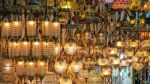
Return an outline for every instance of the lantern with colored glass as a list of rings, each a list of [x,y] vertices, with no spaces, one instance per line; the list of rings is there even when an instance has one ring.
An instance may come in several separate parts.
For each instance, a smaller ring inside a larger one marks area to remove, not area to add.
[[[26,25],[26,29],[27,31],[26,32],[28,37],[35,37],[36,36],[37,28],[37,23],[33,15],[31,15],[27,18]]]
[[[118,52],[117,48],[113,48],[109,47],[110,48],[106,48],[107,52],[108,55],[113,56],[117,56]]]
[[[118,67],[120,63],[120,59],[119,58],[115,58],[115,57],[111,59],[112,63],[111,63],[113,67]]]
[[[12,25],[10,21],[9,22],[8,18],[5,18],[2,24],[2,36],[3,38],[7,38],[11,36]]]
[[[72,5],[70,0],[62,0],[60,3],[60,8],[65,9],[71,9]]]
[[[26,69],[27,75],[30,81],[31,83],[34,78],[36,74],[36,66],[35,62],[31,61],[29,62],[27,62],[26,65]]]
[[[60,37],[60,29],[61,31],[60,27],[60,23],[56,22],[54,22],[50,24],[50,29],[51,33],[50,31],[51,37],[53,37],[57,39]]]
[[[3,65],[3,73],[7,74],[11,74],[14,73],[13,60],[11,59],[3,59],[3,63],[2,61]]]
[[[20,17],[18,16],[14,16],[13,18],[12,25],[12,29],[11,34],[12,32],[12,37],[17,38],[15,39],[19,39],[20,36],[21,38],[22,32],[22,22]]]
[[[109,67],[105,67],[107,68],[102,68],[102,76],[107,77],[107,76],[111,76],[112,72],[112,69]]]
[[[70,66],[71,70],[74,72],[79,72],[83,67],[83,65],[81,61],[72,61],[71,65]]]
[[[108,66],[110,63],[109,64],[109,59],[107,58],[99,58],[97,62],[98,65],[102,67]]]

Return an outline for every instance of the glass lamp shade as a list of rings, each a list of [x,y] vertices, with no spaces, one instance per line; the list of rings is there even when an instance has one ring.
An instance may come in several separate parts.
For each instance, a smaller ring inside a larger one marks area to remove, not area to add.
[[[38,61],[37,64],[37,74],[45,74],[46,72],[46,63],[43,61]]]
[[[113,58],[112,61],[111,65],[112,64],[114,66],[119,66],[120,62],[120,59],[118,58]]]
[[[36,63],[31,61],[32,62],[27,62],[26,65],[26,71],[28,76],[35,76],[36,72]]]
[[[2,25],[2,37],[6,38],[5,37],[7,38],[11,36],[12,25],[11,22],[5,21],[7,22],[3,22]]]
[[[107,54],[111,56],[115,56],[119,53],[118,52],[117,48],[107,48]]]
[[[28,37],[32,37],[36,36],[36,32],[37,24],[35,20],[29,20],[25,23],[27,23],[27,35]]]
[[[105,58],[99,58],[97,62],[98,65],[103,67],[104,66],[110,65],[109,64],[109,59]]]
[[[129,45],[131,48],[135,48],[138,47],[138,40],[134,41],[130,41],[129,43]]]
[[[17,57],[20,56],[20,42],[9,42],[9,56],[13,57]]]
[[[66,61],[56,61],[54,65],[54,68],[57,73],[62,73],[66,71],[67,67],[67,65]]]
[[[56,37],[56,38],[60,37],[60,23],[56,22],[52,22],[54,23],[51,23],[49,30],[52,32],[50,33],[52,37]]]
[[[48,57],[54,53],[54,48],[55,46],[53,42],[42,42],[42,56],[47,57]]]
[[[42,35],[43,37],[47,37],[51,36],[51,32],[50,29],[51,25],[50,21],[42,21]]]
[[[54,43],[54,55],[56,55],[60,54],[61,50],[62,47],[61,47],[60,43],[56,43],[55,45]]]
[[[41,57],[42,53],[41,46],[42,45],[41,42],[37,41],[35,41],[34,43],[33,41],[32,50],[32,56],[35,57]]]
[[[72,42],[69,42],[65,44],[64,47],[65,52],[69,55],[71,55],[75,54],[77,50],[77,46],[76,43]]]
[[[83,67],[83,65],[81,61],[76,62],[78,61],[73,61],[70,66],[70,67],[73,72],[77,72],[81,71],[81,70]]]
[[[123,48],[125,45],[123,41],[117,41],[116,43],[116,47],[121,48]]]
[[[60,84],[72,84],[72,79],[68,78],[61,78],[60,80]]]
[[[12,28],[11,32],[13,37],[21,37],[22,33],[22,21],[12,21]]]
[[[125,54],[127,58],[132,58],[134,55],[134,51],[132,50],[127,50],[126,49]]]
[[[2,67],[2,72],[5,74],[10,74],[14,73],[13,60],[11,59],[3,59],[2,62],[3,66]]]
[[[111,68],[102,68],[102,75],[105,76],[111,76],[112,72]]]
[[[143,51],[139,50],[138,50],[135,55],[136,57],[140,58],[144,57],[144,55]]]
[[[21,49],[20,50],[21,56],[29,56],[30,54],[30,43],[31,42],[24,41],[20,42],[21,45]]]
[[[134,70],[139,71],[145,66],[141,63],[133,63],[132,67],[133,65],[133,69],[136,69]]]
[[[25,62],[23,61],[18,61],[16,65],[16,74],[19,76],[25,75],[26,73]]]

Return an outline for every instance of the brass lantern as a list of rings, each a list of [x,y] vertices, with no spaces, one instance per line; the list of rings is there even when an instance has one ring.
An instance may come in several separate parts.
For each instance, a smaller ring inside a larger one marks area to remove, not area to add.
[[[66,61],[60,60],[58,61],[56,61],[54,65],[54,68],[57,73],[61,73],[65,72],[67,68],[67,64]]]
[[[5,18],[2,24],[2,37],[7,38],[11,36],[12,25],[10,21],[6,18]]]
[[[118,58],[112,58],[112,63],[111,64],[115,67],[119,66],[120,62],[120,59]]]
[[[81,61],[73,61],[70,66],[70,67],[73,72],[79,72],[83,67],[83,65]]]
[[[76,43],[71,41],[72,42],[67,42],[64,46],[64,48],[65,52],[69,55],[71,55],[75,54],[77,50],[77,46]]]
[[[19,16],[17,16],[13,18],[12,24],[12,28],[11,32],[13,37],[17,38],[21,37],[22,33],[22,22]]]
[[[9,56],[14,57],[19,57],[20,55],[20,42],[11,41],[10,43],[9,41]]]
[[[33,15],[29,16],[26,22],[26,27],[27,28],[26,31],[27,29],[26,33],[27,31],[27,35],[28,37],[32,37],[36,36],[37,28],[37,23]]]
[[[125,53],[126,57],[128,58],[132,58],[134,55],[134,51],[129,49],[130,50],[126,50]]]
[[[107,50],[107,54],[111,56],[117,56],[118,52],[117,48],[106,48]]]
[[[107,76],[111,76],[112,72],[112,69],[107,67],[106,68],[102,68],[102,76],[107,77]]]
[[[24,39],[20,42],[21,47],[20,50],[21,57],[22,56],[30,56],[30,48],[31,44],[30,46],[31,43],[28,41]]]
[[[44,80],[43,79],[46,73],[46,63],[44,61],[40,60],[38,61],[37,62],[37,68],[36,66],[38,77],[39,75],[40,80]]]
[[[3,73],[7,74],[14,73],[13,70],[14,72],[13,61],[12,59],[3,59],[3,63],[2,61],[3,65]]]
[[[36,74],[36,63],[32,61],[28,62],[26,64],[26,69],[27,75],[30,81],[32,81],[34,78]]]
[[[60,36],[60,23],[56,22],[52,22],[50,25],[50,29],[48,29],[52,32],[50,32],[51,36],[55,38],[59,38]]]
[[[26,74],[25,62],[23,61],[18,61],[16,64],[16,73],[18,77],[22,80],[24,75]]]
[[[107,58],[99,58],[97,62],[98,65],[104,67],[104,66],[108,66],[109,64],[109,59]]]

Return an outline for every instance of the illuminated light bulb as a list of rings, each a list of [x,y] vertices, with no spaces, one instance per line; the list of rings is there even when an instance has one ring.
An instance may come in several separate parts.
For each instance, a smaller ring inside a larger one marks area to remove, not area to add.
[[[79,72],[83,67],[83,66],[82,62],[78,61],[80,62],[73,61],[70,66],[71,70],[74,72]]]
[[[68,78],[61,78],[60,80],[60,84],[72,84],[72,79]]]
[[[57,61],[56,63],[55,61],[54,68],[57,73],[62,73],[67,69],[67,65],[66,61]]]
[[[65,52],[69,55],[71,55],[75,54],[77,50],[77,46],[76,43],[72,42],[68,42],[70,43],[66,43],[64,47]]]
[[[35,23],[35,21],[29,21],[30,26],[31,25],[34,25]]]

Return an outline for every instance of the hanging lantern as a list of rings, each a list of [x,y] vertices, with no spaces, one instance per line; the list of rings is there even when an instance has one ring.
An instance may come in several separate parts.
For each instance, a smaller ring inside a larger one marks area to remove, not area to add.
[[[35,37],[36,36],[37,28],[37,24],[33,16],[30,16],[27,21],[26,23],[27,27],[26,26],[27,30],[27,36],[30,37]]]
[[[25,40],[22,40],[22,42],[20,42],[21,46],[20,52],[21,54],[21,56],[26,57],[26,56],[30,56],[30,45],[31,43]]]
[[[144,25],[145,24],[145,20],[144,17],[140,19],[140,24]]]
[[[137,71],[139,71],[143,69],[144,65],[141,63],[135,63],[131,66],[133,66],[133,70],[134,69]]]
[[[60,29],[61,31],[60,27],[60,23],[56,22],[52,22],[54,23],[51,23],[50,28],[50,30],[48,30],[52,32],[50,33],[52,37],[59,38],[60,36]]]
[[[119,66],[120,62],[120,59],[118,58],[112,58],[112,63],[111,63],[114,67]]]
[[[71,9],[72,7],[72,1],[70,0],[62,0],[60,3],[60,8],[65,9]],[[74,1],[75,0],[73,0],[73,1]]]
[[[60,43],[55,43],[54,46],[54,55],[56,55],[60,54],[61,50],[62,47],[61,47]]]
[[[53,42],[42,42],[42,56],[47,57],[47,58],[52,55],[53,55],[54,51],[54,48],[55,46]]]
[[[110,4],[114,2],[116,0],[99,0],[101,3],[106,4]]]
[[[41,43],[42,42],[36,41],[34,43],[33,41],[32,50],[32,56],[35,57],[41,57],[42,56]]]
[[[131,48],[135,48],[138,47],[138,42],[140,41],[136,40],[135,41],[131,41],[130,40],[129,45]]]
[[[66,61],[56,61],[54,65],[55,70],[57,73],[61,73],[65,72],[66,68],[67,70],[67,65]]]
[[[23,61],[18,61],[16,65],[16,74],[20,77],[25,75],[26,73],[25,62]]]
[[[37,64],[37,74],[41,76],[41,75],[45,75],[46,71],[46,63],[43,61],[38,61]]]
[[[130,9],[133,10],[140,9],[142,0],[137,0],[139,1],[135,0],[131,0]]]
[[[134,55],[134,51],[132,50],[127,50],[126,49],[125,54],[127,58],[132,58]]]
[[[27,75],[30,81],[32,81],[33,80],[35,75],[36,75],[36,66],[35,62],[31,61],[29,62],[27,62],[26,65],[26,69]]]
[[[136,21],[135,19],[131,19],[130,22],[131,25],[133,25],[137,22]]]
[[[3,63],[2,61],[3,65],[3,73],[8,74],[13,73],[14,70],[13,65],[13,61],[10,59],[3,59]]]
[[[18,40],[20,36],[21,38],[22,32],[22,22],[20,18],[19,19],[19,15],[17,18],[17,16],[13,18],[14,20],[12,22],[12,29],[11,33],[14,38],[18,38]]]
[[[103,77],[107,76],[111,76],[112,72],[111,68],[102,68],[102,76],[105,76]]]
[[[99,74],[97,74],[95,70],[91,70],[89,74],[89,76],[87,80],[87,83],[92,83],[96,84],[100,83],[100,78]]]
[[[65,44],[64,47],[65,52],[69,55],[71,55],[75,54],[77,50],[77,46],[76,43],[72,42],[69,42]]]
[[[19,57],[20,55],[20,42],[19,42],[11,41],[13,42],[9,42],[9,56],[14,57]]]
[[[4,19],[4,22],[2,24],[2,37],[7,38],[11,36],[12,25],[11,22],[10,23],[8,19]]]
[[[47,18],[43,21],[42,22],[42,36],[47,39],[49,39],[49,38],[51,35],[51,29],[50,31],[51,24],[49,20],[49,17],[45,17]]]
[[[117,41],[116,43],[116,47],[121,48],[123,48],[125,45],[123,41]]]
[[[138,50],[135,55],[136,57],[141,58],[144,56],[144,52],[143,54],[142,50]]]
[[[70,67],[73,72],[77,72],[81,71],[81,70],[83,67],[83,65],[81,61],[73,61],[70,66]]]
[[[128,66],[129,64],[127,60],[123,59],[122,61],[121,59],[120,66],[120,67],[124,67],[123,68]]]
[[[72,79],[68,78],[61,78],[60,80],[60,84],[72,84]]]
[[[99,66],[103,66],[102,67],[109,65],[109,59],[105,58],[99,58],[97,62]]]
[[[86,78],[90,77],[89,76],[89,71],[85,69],[82,70],[78,73],[79,77]]]
[[[117,48],[107,48],[107,54],[111,56],[117,56],[118,52]]]

